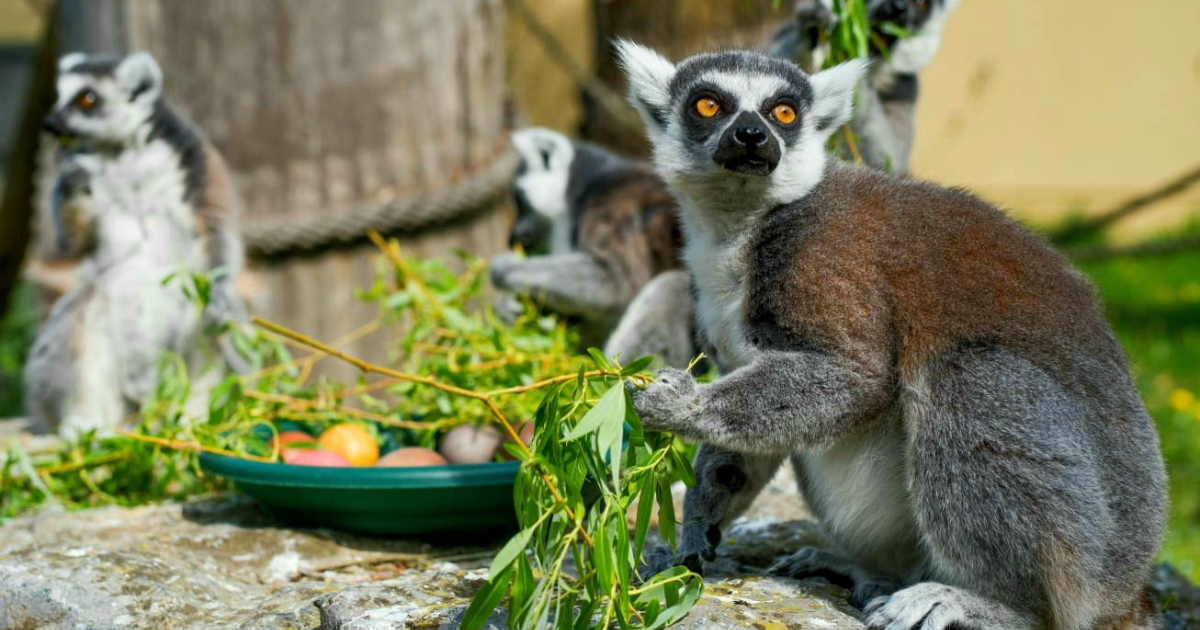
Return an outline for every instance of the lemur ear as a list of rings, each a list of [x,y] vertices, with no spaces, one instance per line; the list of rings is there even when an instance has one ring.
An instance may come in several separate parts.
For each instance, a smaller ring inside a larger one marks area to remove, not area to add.
[[[162,83],[162,71],[151,54],[146,52],[138,52],[128,56],[120,62],[114,73],[117,83],[130,94],[131,101],[147,97],[151,100],[156,100],[161,93]]]
[[[648,47],[623,39],[617,39],[615,45],[619,64],[627,76],[629,84],[629,101],[643,118],[652,139],[665,128],[667,120],[667,110],[670,100],[669,87],[677,69],[671,62]]]
[[[85,60],[87,56],[81,52],[74,52],[63,55],[59,60],[57,67],[59,73],[62,74],[69,72],[77,65]]]
[[[816,122],[816,129],[819,133],[828,134],[851,119],[855,91],[869,68],[869,62],[859,59],[848,61],[811,76],[811,83],[814,93],[813,111],[811,115]]]

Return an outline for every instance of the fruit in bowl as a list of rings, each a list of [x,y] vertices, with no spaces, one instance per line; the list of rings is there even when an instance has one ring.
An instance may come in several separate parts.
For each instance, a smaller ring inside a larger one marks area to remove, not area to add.
[[[320,435],[317,442],[326,451],[332,452],[342,456],[353,466],[372,466],[380,459],[379,446],[374,436],[367,430],[360,425],[346,423],[333,426]]]
[[[445,465],[449,463],[443,456],[432,450],[419,447],[402,447],[385,455],[375,463],[375,467],[412,467]]]

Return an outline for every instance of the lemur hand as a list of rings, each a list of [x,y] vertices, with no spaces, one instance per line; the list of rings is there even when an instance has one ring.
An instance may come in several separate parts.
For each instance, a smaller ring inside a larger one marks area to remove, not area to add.
[[[657,373],[656,380],[643,389],[631,384],[627,384],[634,404],[644,426],[649,430],[677,432],[692,425],[700,410],[698,402],[697,385],[692,375],[685,371],[667,367]]]
[[[795,18],[800,27],[802,33],[813,35],[820,33],[831,33],[838,22],[837,16],[833,12],[829,6],[820,0],[799,0],[795,7]]]
[[[489,262],[491,281],[496,288],[503,290],[511,291],[515,290],[511,285],[509,279],[513,270],[521,265],[524,259],[516,253],[511,251],[502,253],[491,258]]]

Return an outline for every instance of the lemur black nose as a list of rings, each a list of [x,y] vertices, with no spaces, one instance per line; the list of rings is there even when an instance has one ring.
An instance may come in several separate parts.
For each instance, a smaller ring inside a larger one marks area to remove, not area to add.
[[[758,126],[743,126],[735,129],[734,134],[734,138],[738,143],[751,148],[757,148],[766,144],[767,140],[767,135],[764,129]]]

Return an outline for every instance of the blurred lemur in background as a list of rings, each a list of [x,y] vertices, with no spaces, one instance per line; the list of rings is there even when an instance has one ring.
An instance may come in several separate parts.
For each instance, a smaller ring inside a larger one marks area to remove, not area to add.
[[[872,47],[873,64],[859,87],[855,111],[850,127],[863,162],[873,168],[890,172],[903,173],[908,171],[913,139],[914,112],[918,93],[918,73],[931,62],[940,45],[942,31],[948,15],[960,0],[867,0],[866,7],[871,24],[891,23],[904,29],[909,36],[900,38],[877,29],[873,32],[879,45]],[[777,31],[767,49],[772,55],[794,61],[809,73],[819,71],[829,58],[829,35],[837,23],[831,0],[800,0],[795,7],[795,17]],[[848,143],[839,145],[842,159],[853,159]]]
[[[790,457],[805,501],[839,550],[800,549],[773,569],[791,577],[825,576],[848,585],[871,630],[1073,630],[1155,628],[1158,620],[1143,588],[1165,524],[1165,474],[1156,432],[1089,282],[1041,238],[971,194],[827,159],[826,140],[850,117],[855,91],[867,68],[858,60],[809,76],[789,62],[753,52],[726,52],[695,56],[676,65],[645,47],[622,42],[619,55],[654,149],[654,167],[677,195],[685,237],[684,259],[695,286],[697,326],[722,376],[702,385],[682,370],[665,369],[644,389],[629,385],[645,428],[666,431],[702,444],[694,464],[697,481],[685,497],[677,561],[697,571],[714,555],[723,533]]]
[[[57,302],[31,350],[25,374],[29,412],[35,423],[65,435],[115,426],[137,409],[156,387],[156,365],[163,351],[177,352],[194,367],[218,351],[237,368],[241,362],[224,337],[212,349],[202,333],[245,318],[244,310],[232,287],[242,261],[242,246],[236,230],[238,203],[225,163],[209,143],[162,100],[162,72],[150,54],[139,53],[123,58],[75,53],[60,59],[56,102],[44,126],[59,142],[59,166],[49,210],[54,231],[53,246],[62,256],[83,257],[78,285]],[[193,273],[211,273],[211,298],[201,313],[179,287]],[[163,282],[172,273],[175,281]]]
[[[512,133],[512,142],[522,159],[511,192],[518,214],[510,235],[510,246],[518,246],[531,255],[527,258],[510,252],[492,259],[491,270],[494,286],[542,301],[548,310],[583,322],[584,344],[602,346],[631,301],[645,285],[663,273],[681,268],[679,254],[681,243],[674,200],[659,177],[645,164],[619,157],[594,145],[572,141],[558,132],[533,127]],[[692,340],[670,338],[670,334],[690,334],[690,330],[668,325],[662,331],[666,338],[651,331],[641,336],[637,355],[626,355],[627,360],[643,354],[657,354],[667,365],[686,365],[690,356],[675,354],[678,349],[690,350]],[[690,300],[685,299],[674,315],[690,320]],[[677,270],[673,277],[682,277],[686,291],[686,276]]]

